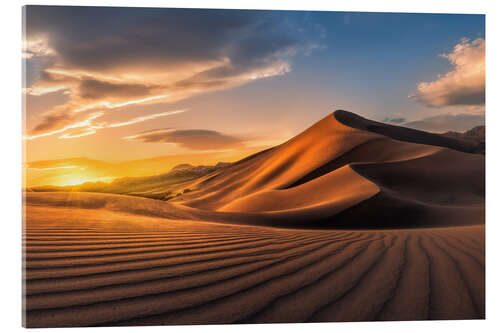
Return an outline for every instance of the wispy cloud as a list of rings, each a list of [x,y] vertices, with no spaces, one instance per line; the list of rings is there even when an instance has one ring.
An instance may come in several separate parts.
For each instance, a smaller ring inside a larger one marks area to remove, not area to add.
[[[403,114],[404,113],[398,112],[396,113],[394,113],[388,117],[384,118],[383,122],[389,123],[400,124],[405,122],[406,120],[406,119]]]
[[[89,127],[66,133],[58,137],[61,139],[69,139],[82,137],[94,134],[98,131],[96,130],[103,127],[95,126],[89,126]]]
[[[93,124],[94,120],[102,116],[104,113],[95,113],[88,115],[84,115],[80,116],[73,113],[67,113],[64,109],[60,110],[57,109],[45,116],[43,122],[34,128],[31,132],[33,134],[24,136],[24,139],[31,140],[62,133],[75,128],[90,128],[94,126]]]
[[[166,112],[148,115],[146,116],[137,117],[127,121],[123,122],[109,124],[107,127],[119,127],[126,126],[146,121],[154,119],[171,115],[185,112],[188,109],[184,109],[182,110],[168,111]]]
[[[28,168],[32,170],[43,171],[57,170],[64,169],[73,169],[78,167],[76,166],[60,166],[56,167],[48,167],[44,168],[28,167]]]
[[[485,43],[484,39],[479,38],[473,41],[465,39],[455,46],[452,53],[440,55],[449,60],[454,67],[453,70],[443,75],[439,75],[435,81],[418,83],[416,94],[410,96],[410,97],[428,106],[435,107],[440,107],[461,105],[470,106],[479,106],[484,105],[485,99]]]
[[[94,134],[101,129],[127,126],[158,118],[186,112],[188,109],[181,109],[152,114],[145,116],[137,117],[126,121],[113,123],[99,122],[94,121],[104,115],[103,112],[86,115],[82,115],[78,113],[67,113],[63,112],[59,114],[57,113],[52,114],[45,118],[45,122],[34,128],[35,134],[23,138],[30,140],[52,135],[56,134],[65,133],[58,138],[62,139],[68,139],[77,138]],[[60,123],[67,123],[69,124],[59,128]],[[53,128],[57,128],[57,129],[50,130]]]

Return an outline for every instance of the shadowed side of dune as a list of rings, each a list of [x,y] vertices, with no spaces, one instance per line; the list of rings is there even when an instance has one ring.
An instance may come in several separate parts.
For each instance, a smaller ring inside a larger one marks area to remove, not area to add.
[[[351,166],[354,170],[374,183],[380,188],[380,192],[374,197],[335,216],[332,220],[338,220],[347,223],[365,219],[380,227],[426,227],[483,224],[485,219],[485,208],[484,204],[485,188],[485,159],[479,155],[472,155],[450,150],[444,150],[434,154],[413,160],[375,164],[371,163],[359,163]]]
[[[485,193],[485,161],[483,156],[467,154],[452,150],[445,149],[425,156],[407,160],[387,162],[357,162],[349,165],[359,176],[377,186],[378,190],[376,194],[337,212],[324,210],[322,214],[314,214],[313,210],[296,211],[293,217],[285,211],[273,213],[303,226],[305,220],[309,217],[312,224],[323,227],[372,229],[381,228],[412,228],[483,224],[485,217],[484,197]],[[303,184],[294,188],[301,188]]]

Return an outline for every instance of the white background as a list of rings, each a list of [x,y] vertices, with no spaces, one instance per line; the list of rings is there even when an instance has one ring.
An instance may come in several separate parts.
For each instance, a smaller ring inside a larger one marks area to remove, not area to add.
[[[500,331],[500,262],[499,258],[500,238],[499,218],[500,192],[500,161],[498,152],[500,148],[500,84],[499,80],[500,54],[499,48],[500,16],[498,1],[476,0],[472,1],[416,0],[410,1],[392,0],[300,1],[295,0],[235,1],[214,0],[184,1],[135,1],[129,0],[113,1],[109,0],[97,1],[25,1],[11,0],[2,2],[0,23],[1,27],[0,54],[0,123],[1,127],[0,182],[0,241],[2,248],[0,254],[0,329],[4,332],[22,331],[21,323],[21,118],[21,6],[25,4],[120,6],[212,8],[273,9],[400,12],[465,13],[486,13],[487,85],[486,101],[487,125],[487,223],[487,242],[486,320],[462,321],[380,322],[356,323],[244,325],[208,326],[186,326],[76,329],[97,332],[129,332],[136,331],[157,332],[166,330],[176,333],[202,332],[206,333],[245,332],[285,330],[289,333],[308,331],[327,332],[334,330],[353,332],[432,332],[436,331],[471,332]],[[57,329],[58,332],[75,331],[75,329]],[[44,332],[55,331],[45,328]]]

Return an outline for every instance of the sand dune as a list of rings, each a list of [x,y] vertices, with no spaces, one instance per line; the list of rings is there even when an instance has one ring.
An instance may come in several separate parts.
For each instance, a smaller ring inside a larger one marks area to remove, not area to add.
[[[484,194],[485,160],[483,155],[462,152],[468,147],[466,142],[434,134],[372,122],[346,111],[336,111],[286,143],[194,181],[186,186],[194,191],[174,201],[179,204],[196,208],[224,212],[259,213],[267,225],[311,227],[407,227],[478,224],[484,223]],[[338,218],[338,213],[349,210],[342,218]],[[368,207],[372,215],[367,216],[364,206]]]
[[[484,318],[484,155],[476,153],[470,142],[373,122],[344,111],[336,111],[289,141],[186,183],[189,192],[168,202],[124,195],[75,192],[25,192],[26,222],[24,232],[25,325],[29,327],[292,322],[444,319],[465,319]]]
[[[322,230],[282,229],[174,220],[121,213],[104,209],[69,209],[60,207],[28,206],[28,226],[25,231],[25,247],[26,323],[27,327],[68,326],[184,324],[321,321],[447,319],[484,318],[484,226],[393,230]]]

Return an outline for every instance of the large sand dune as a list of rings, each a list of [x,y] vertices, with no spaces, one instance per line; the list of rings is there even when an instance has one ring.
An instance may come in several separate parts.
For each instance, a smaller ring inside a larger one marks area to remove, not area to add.
[[[409,227],[480,224],[484,222],[484,192],[485,162],[484,155],[463,152],[470,149],[475,143],[424,132],[372,122],[346,111],[336,111],[286,143],[194,181],[186,186],[194,191],[173,202],[200,209],[224,212],[259,213],[261,222],[270,225],[310,227],[394,227],[398,228]],[[339,218],[340,212],[347,212]]]
[[[185,184],[189,192],[170,202],[114,194],[67,192],[25,193],[26,215],[24,239],[25,323],[27,327],[67,326],[244,323],[328,321],[451,319],[484,318],[484,156],[476,153],[472,142],[376,123],[344,111],[337,111],[286,143],[254,155]]]

